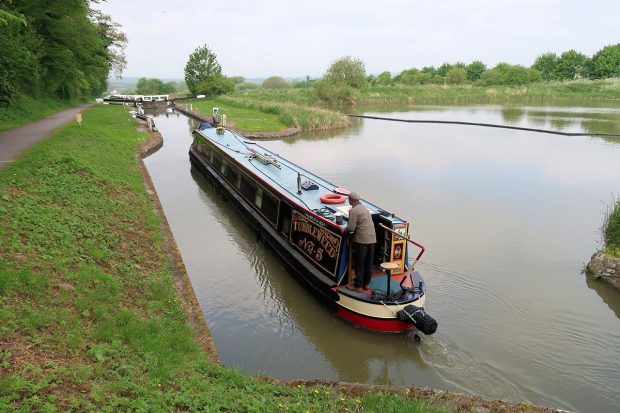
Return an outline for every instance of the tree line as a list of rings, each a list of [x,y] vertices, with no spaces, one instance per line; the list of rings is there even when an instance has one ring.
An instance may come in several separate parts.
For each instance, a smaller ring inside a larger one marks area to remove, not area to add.
[[[599,79],[620,76],[620,44],[606,46],[590,57],[573,50],[567,51],[559,55],[549,52],[538,56],[530,67],[502,62],[489,69],[482,61],[475,61],[469,64],[458,62],[453,64],[445,63],[437,68],[430,66],[419,69],[413,68],[404,70],[392,79],[391,73],[386,71],[377,76],[367,76],[367,82],[372,85],[387,85],[398,84],[413,85],[436,84],[471,84],[483,86],[502,85],[519,86],[544,81],[559,81],[583,79]]]
[[[364,62],[349,56],[338,59],[330,65],[321,79],[311,79],[308,75],[304,81],[289,82],[278,76],[273,76],[264,80],[261,85],[246,82],[243,77],[229,78],[223,75],[215,54],[205,45],[198,48],[191,54],[185,69],[185,79],[190,93],[212,95],[228,93],[235,89],[242,90],[262,88],[266,89],[305,88],[314,88],[316,95],[322,100],[334,102],[345,102],[351,99],[355,90],[368,86],[427,85],[435,84],[489,86],[519,86],[545,81],[560,81],[582,79],[600,79],[620,76],[620,43],[606,46],[590,57],[571,49],[559,55],[550,52],[539,55],[530,67],[502,62],[491,68],[479,60],[469,63],[445,63],[438,67],[430,66],[406,69],[393,77],[389,71],[385,71],[378,75],[367,75]]]
[[[106,90],[108,77],[111,72],[119,77],[126,66],[124,51],[127,41],[125,34],[120,31],[120,26],[112,21],[111,17],[91,8],[98,0],[11,0],[0,2],[0,42],[2,50],[0,54],[0,106],[10,106],[20,95],[39,96],[49,96],[61,99],[72,99],[99,95]]]

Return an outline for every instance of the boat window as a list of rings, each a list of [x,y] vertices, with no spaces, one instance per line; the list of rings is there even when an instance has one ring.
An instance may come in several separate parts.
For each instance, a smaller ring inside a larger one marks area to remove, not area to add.
[[[246,199],[250,201],[254,199],[255,195],[255,183],[247,178],[248,177],[243,176],[242,178],[241,187],[241,192]]]
[[[263,189],[259,187],[258,189],[257,187],[255,198],[255,205],[259,208],[263,207],[262,206],[263,200]]]
[[[222,161],[221,168],[220,168],[222,176],[226,176],[227,165],[226,161]]]
[[[268,192],[265,192],[264,196],[263,194],[262,211],[266,218],[274,224],[278,223],[277,222],[278,208],[278,199],[272,195]]]
[[[241,185],[242,179],[241,173],[239,173],[237,174],[236,183],[236,187],[239,189],[241,189]]]
[[[221,166],[221,162],[222,162],[218,155],[214,155],[213,158],[212,164],[215,168],[216,170],[220,168]]]

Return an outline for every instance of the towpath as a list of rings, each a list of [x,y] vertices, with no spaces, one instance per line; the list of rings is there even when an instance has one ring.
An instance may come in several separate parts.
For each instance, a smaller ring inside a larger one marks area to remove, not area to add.
[[[90,107],[94,103],[91,103],[60,111],[47,117],[23,126],[0,133],[0,168],[13,161],[24,151],[48,136],[59,127],[75,119],[75,115]]]

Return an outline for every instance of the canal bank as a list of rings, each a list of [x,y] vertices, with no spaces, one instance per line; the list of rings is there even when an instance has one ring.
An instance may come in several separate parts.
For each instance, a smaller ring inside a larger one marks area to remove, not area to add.
[[[63,128],[0,172],[0,366],[0,408],[3,412],[34,411],[204,410],[224,408],[234,411],[391,411],[384,405],[397,406],[399,410],[421,406],[420,402],[401,396],[365,394],[353,399],[343,392],[320,385],[296,387],[253,378],[218,365],[205,349],[206,328],[198,332],[186,323],[192,316],[191,297],[185,303],[182,296],[193,296],[190,285],[179,286],[187,281],[173,238],[165,229],[166,223],[152,209],[158,209],[155,194],[136,160],[135,149],[149,138],[136,130],[123,108],[98,106],[84,113],[82,126],[72,125]],[[160,145],[154,134],[153,139],[138,151],[146,154]],[[443,410],[422,405],[421,412],[439,412]]]

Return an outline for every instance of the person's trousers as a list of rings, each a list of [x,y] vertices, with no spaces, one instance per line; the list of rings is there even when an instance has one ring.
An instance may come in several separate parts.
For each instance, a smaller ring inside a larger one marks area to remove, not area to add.
[[[354,283],[355,287],[362,287],[370,284],[374,252],[374,244],[362,244],[353,242],[353,253],[355,274],[356,274]]]

